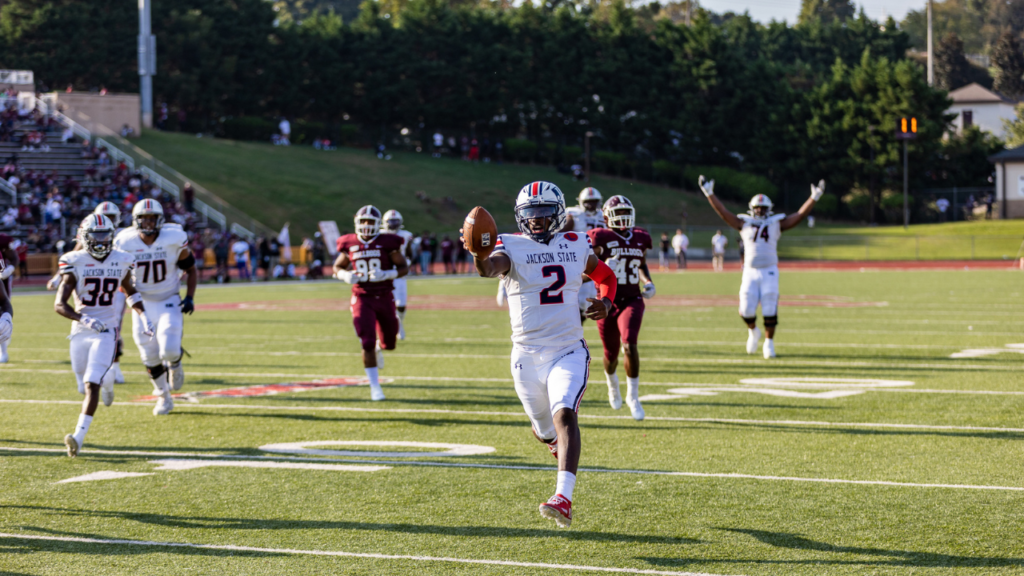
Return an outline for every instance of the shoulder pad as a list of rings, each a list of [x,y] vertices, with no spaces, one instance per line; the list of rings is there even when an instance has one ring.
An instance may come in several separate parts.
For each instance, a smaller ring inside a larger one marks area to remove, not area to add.
[[[765,220],[768,222],[778,222],[784,219],[785,219],[786,215],[784,214],[772,214]]]
[[[748,214],[738,214],[736,215],[741,221],[748,222],[756,220],[754,217]]]

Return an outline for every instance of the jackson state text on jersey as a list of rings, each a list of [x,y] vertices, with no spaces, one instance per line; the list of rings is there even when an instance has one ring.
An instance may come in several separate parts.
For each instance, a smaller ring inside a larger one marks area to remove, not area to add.
[[[133,269],[134,259],[130,254],[117,250],[112,250],[103,261],[97,260],[85,250],[77,250],[63,254],[59,261],[59,274],[74,274],[77,281],[74,290],[76,311],[99,321],[109,327],[116,327],[121,323],[122,310],[117,304],[115,296],[125,276]],[[72,328],[72,334],[77,333],[78,323],[74,322]]]
[[[189,249],[187,233],[177,226],[163,225],[153,245],[146,245],[136,228],[127,228],[117,235],[114,242],[114,248],[131,254],[135,259],[133,279],[136,290],[148,301],[158,301],[167,299],[179,293],[181,272],[177,265],[181,252]]]
[[[605,222],[603,213],[599,210],[593,214],[588,214],[585,209],[577,206],[578,207],[571,207],[566,209],[567,214],[573,217],[573,231],[586,233],[590,230],[598,228],[605,228]]]
[[[511,260],[511,268],[502,280],[507,294],[513,342],[520,345],[562,347],[571,345],[584,338],[577,300],[588,258],[592,251],[586,236],[573,232],[554,234],[548,243],[540,243],[526,236],[503,234],[498,237],[495,250],[504,252]]]
[[[782,214],[775,214],[763,219],[754,218],[748,215],[738,215],[743,222],[743,226],[740,231],[741,240],[744,248],[744,266],[751,268],[766,268],[778,265],[777,245],[781,234],[781,228],[780,221],[786,217]]]
[[[347,234],[339,238],[337,242],[338,252],[346,252],[351,262],[350,270],[357,271],[363,275],[364,281],[352,285],[352,294],[357,295],[378,295],[391,292],[394,284],[391,280],[380,282],[370,282],[365,280],[372,269],[389,270],[396,268],[390,257],[391,253],[402,249],[404,242],[403,238],[395,234],[381,233],[367,241],[363,241],[357,234]]]
[[[652,239],[647,232],[639,228],[631,228],[622,234],[611,229],[594,229],[588,233],[594,248],[601,247],[600,259],[617,258],[618,264],[613,270],[618,280],[618,285],[616,293],[616,302],[634,299],[641,297],[640,274],[640,267],[644,260],[646,253],[652,246]]]

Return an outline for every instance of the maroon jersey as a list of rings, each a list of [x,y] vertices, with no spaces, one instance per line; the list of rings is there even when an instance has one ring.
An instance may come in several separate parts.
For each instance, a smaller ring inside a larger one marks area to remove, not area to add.
[[[404,241],[402,237],[392,234],[382,233],[365,242],[357,234],[348,234],[341,237],[337,240],[337,246],[338,252],[347,252],[351,262],[350,269],[362,273],[365,279],[372,269],[388,270],[396,268],[390,257],[391,252],[400,251]],[[377,295],[393,292],[393,282],[389,280],[381,282],[373,282],[365,281],[353,284],[351,292],[355,295]]]
[[[652,248],[652,240],[649,234],[644,230],[637,228],[621,231],[603,228],[595,228],[587,232],[595,251],[598,247],[602,248],[600,258],[603,262],[612,256],[618,260],[618,265],[613,270],[618,280],[618,286],[616,294],[616,303],[641,298],[640,273],[640,266],[644,262],[646,251]]]

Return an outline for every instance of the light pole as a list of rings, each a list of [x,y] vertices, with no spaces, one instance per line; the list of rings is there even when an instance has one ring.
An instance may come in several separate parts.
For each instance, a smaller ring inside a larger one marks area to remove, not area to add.
[[[933,37],[932,20],[933,6],[932,0],[927,0],[927,81],[929,86],[934,86]]]
[[[590,180],[590,146],[589,144],[590,138],[595,134],[591,131],[587,131],[585,134],[585,144],[584,148],[585,168],[584,167],[585,175],[585,183],[589,184]]]
[[[156,72],[156,41],[155,36],[151,34],[151,9],[150,0],[138,0],[139,14],[138,64],[140,83],[141,119],[143,128],[152,128],[153,112],[152,77]]]

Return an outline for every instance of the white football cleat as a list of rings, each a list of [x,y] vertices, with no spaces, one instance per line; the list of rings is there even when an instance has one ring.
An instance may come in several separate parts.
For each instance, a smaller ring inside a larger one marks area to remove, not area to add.
[[[173,400],[169,391],[164,391],[162,395],[158,399],[156,404],[153,410],[153,414],[158,416],[161,415],[165,415],[171,412],[173,408]]]
[[[78,443],[75,439],[72,434],[67,434],[64,439],[64,442],[67,449],[68,456],[72,458],[76,457],[78,453],[80,448]]]
[[[371,401],[381,401],[386,399],[385,395],[379,383],[378,384],[370,384],[371,396]]]
[[[746,350],[748,354],[752,354],[756,353],[761,333],[759,328],[755,327],[756,328],[748,329],[748,338],[746,346]]]
[[[174,391],[180,390],[183,386],[185,375],[180,361],[173,364],[167,364],[168,381]]]
[[[763,345],[763,358],[768,359],[774,358],[776,357],[773,340],[772,338],[766,338]]]
[[[378,342],[376,349],[376,366],[378,370],[383,369],[384,365],[384,361],[383,350]]]
[[[111,372],[113,372],[114,380],[114,384],[124,384],[125,380],[124,376],[120,368],[119,362],[114,362],[111,368]]]
[[[638,421],[642,421],[645,417],[645,412],[638,397],[634,398],[631,394],[627,394],[626,399],[626,403],[629,408],[633,418]]]
[[[104,382],[101,386],[100,393],[101,391],[101,399],[104,405],[108,407],[112,405],[114,398],[113,378],[108,381],[107,377],[104,377]]]
[[[610,406],[614,410],[619,410],[622,406],[622,398],[620,392],[619,382],[616,374],[608,378],[608,394]]]

